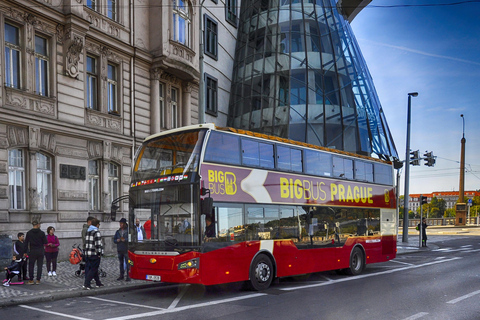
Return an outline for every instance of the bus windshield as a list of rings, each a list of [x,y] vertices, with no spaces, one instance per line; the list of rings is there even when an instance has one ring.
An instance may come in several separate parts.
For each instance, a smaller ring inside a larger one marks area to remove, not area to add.
[[[174,133],[149,140],[141,146],[136,156],[130,191],[130,214],[129,218],[131,239],[131,244],[135,251],[167,250],[191,250],[199,245],[200,238],[197,220],[199,185],[198,169],[201,149],[206,130],[191,131]],[[137,218],[144,230],[135,226]]]

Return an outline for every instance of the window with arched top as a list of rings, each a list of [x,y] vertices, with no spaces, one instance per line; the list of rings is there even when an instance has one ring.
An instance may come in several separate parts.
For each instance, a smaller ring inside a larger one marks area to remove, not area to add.
[[[190,38],[191,22],[190,5],[188,1],[180,0],[173,0],[173,40],[178,42],[190,48]]]

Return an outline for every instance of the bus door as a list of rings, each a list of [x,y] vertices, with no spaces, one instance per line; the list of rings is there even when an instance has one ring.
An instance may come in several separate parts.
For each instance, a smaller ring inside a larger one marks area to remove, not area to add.
[[[397,226],[396,217],[396,209],[381,209],[381,225],[382,247],[382,255],[394,254],[396,246],[396,224]]]

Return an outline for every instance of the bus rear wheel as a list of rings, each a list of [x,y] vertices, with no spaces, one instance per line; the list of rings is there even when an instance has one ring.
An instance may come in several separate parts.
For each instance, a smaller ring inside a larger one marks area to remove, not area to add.
[[[249,274],[250,280],[250,286],[252,290],[261,291],[267,289],[271,285],[274,275],[272,262],[267,256],[263,254],[259,254],[253,261],[251,265]]]
[[[363,253],[361,249],[357,247],[355,247],[352,252],[351,254],[350,261],[350,267],[346,270],[347,274],[352,275],[357,275],[361,273],[365,267],[365,261]]]

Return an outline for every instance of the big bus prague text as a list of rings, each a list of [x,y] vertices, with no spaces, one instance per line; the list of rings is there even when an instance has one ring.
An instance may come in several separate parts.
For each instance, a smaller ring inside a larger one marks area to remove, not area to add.
[[[299,142],[228,128],[217,128],[211,123],[170,130],[148,137],[136,153],[129,195],[129,254],[132,278],[166,282],[211,285],[234,282],[245,281],[255,290],[263,290],[269,287],[273,279],[329,270],[342,270],[354,275],[359,274],[367,264],[387,261],[396,257],[396,207],[392,164],[377,159],[319,147]],[[137,218],[144,224],[146,235],[138,236],[134,223]]]

